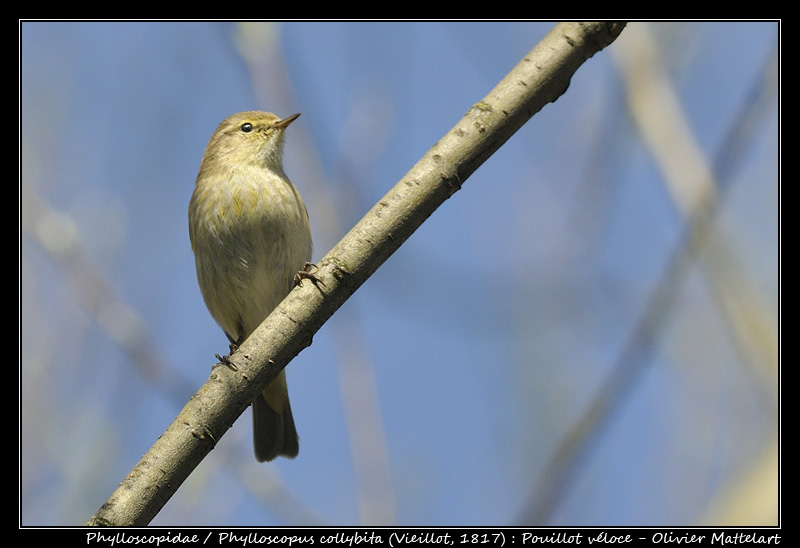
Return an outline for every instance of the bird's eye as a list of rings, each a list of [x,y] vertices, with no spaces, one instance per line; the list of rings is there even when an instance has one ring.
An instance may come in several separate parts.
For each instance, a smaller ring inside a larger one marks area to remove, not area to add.
[[[240,126],[240,130],[245,133],[250,133],[253,129],[253,125],[250,123],[245,123]]]

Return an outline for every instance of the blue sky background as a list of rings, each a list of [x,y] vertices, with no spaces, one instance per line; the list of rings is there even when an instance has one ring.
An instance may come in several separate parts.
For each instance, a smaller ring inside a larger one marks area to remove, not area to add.
[[[772,22],[631,23],[617,41],[581,66],[565,95],[543,109],[475,173],[343,307],[286,370],[302,448],[298,459],[258,465],[252,455],[249,411],[243,415],[153,521],[153,525],[677,525],[774,522],[777,515],[779,404],[779,86],[777,64],[780,24]],[[20,522],[24,525],[81,525],[96,511],[209,375],[214,354],[227,351],[227,340],[206,311],[197,286],[187,230],[187,206],[205,144],[220,121],[238,111],[257,109],[302,116],[287,133],[285,169],[305,197],[312,220],[316,259],[320,259],[375,202],[554,26],[546,22],[297,22],[273,23],[184,22],[23,22],[20,27]],[[711,168],[717,190],[713,236],[679,276],[667,274],[685,246],[688,218],[665,172],[692,162],[657,159],[678,145],[687,145]],[[665,113],[686,132],[645,139],[646,120],[632,108],[631,53],[642,53],[675,105],[658,100],[643,113]],[[669,295],[647,337],[637,337],[648,302],[660,288]]]

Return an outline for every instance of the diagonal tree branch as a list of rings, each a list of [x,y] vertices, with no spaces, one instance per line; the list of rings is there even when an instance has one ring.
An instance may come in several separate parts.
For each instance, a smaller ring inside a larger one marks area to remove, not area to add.
[[[307,281],[293,290],[230,359],[232,367],[216,366],[206,382],[87,524],[99,526],[147,525],[255,397],[302,349],[311,344],[313,334],[440,205],[457,191],[469,176],[539,110],[565,92],[572,76],[587,59],[612,43],[625,27],[624,23],[573,23],[559,23],[481,102],[474,104],[459,123],[426,153],[420,160],[319,263],[315,274],[322,283]]]

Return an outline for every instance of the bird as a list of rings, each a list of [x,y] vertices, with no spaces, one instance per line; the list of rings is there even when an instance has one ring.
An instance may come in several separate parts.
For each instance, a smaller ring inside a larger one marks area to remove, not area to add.
[[[189,204],[189,236],[195,260],[198,283],[206,306],[229,340],[232,351],[250,335],[295,286],[298,272],[307,272],[311,261],[312,241],[308,212],[301,195],[284,171],[283,154],[286,129],[301,115],[296,114],[283,118],[269,112],[247,111],[232,115],[221,122],[207,144]],[[259,462],[271,461],[278,457],[295,458],[299,451],[299,441],[291,408],[285,372],[281,372],[252,402],[254,453]]]

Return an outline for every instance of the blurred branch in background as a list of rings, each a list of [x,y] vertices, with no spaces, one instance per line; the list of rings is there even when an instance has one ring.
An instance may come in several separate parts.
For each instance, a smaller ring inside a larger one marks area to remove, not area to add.
[[[663,179],[677,207],[687,220],[684,234],[645,306],[642,317],[633,330],[616,363],[585,412],[557,447],[540,481],[536,484],[520,519],[525,525],[543,525],[568,492],[587,456],[614,417],[616,411],[628,398],[635,383],[653,361],[655,352],[679,304],[676,298],[693,264],[699,260],[707,277],[707,282],[727,320],[742,362],[752,369],[752,392],[766,396],[766,403],[774,414],[774,443],[765,444],[764,456],[741,474],[751,478],[739,488],[723,489],[712,513],[696,519],[710,525],[778,525],[778,401],[779,345],[777,325],[764,300],[737,264],[735,246],[730,244],[714,223],[743,149],[757,134],[754,129],[767,121],[776,104],[778,76],[778,50],[769,57],[727,134],[727,138],[713,163],[708,161],[697,142],[671,83],[661,63],[647,24],[632,23],[612,50],[625,81],[632,116],[663,175]],[[734,476],[728,483],[738,482]]]
[[[713,163],[707,160],[695,138],[674,90],[658,57],[657,49],[646,24],[636,24],[630,36],[626,37],[627,46],[613,49],[627,84],[631,112],[644,139],[664,176],[664,181],[677,207],[688,220],[696,225],[697,246],[703,250],[697,254],[732,331],[742,359],[751,366],[764,367],[773,382],[778,378],[778,334],[777,325],[764,300],[736,263],[735,248],[712,226],[716,212],[742,155],[742,148],[755,134],[752,128],[765,122],[777,97],[778,67],[778,51],[766,60],[764,70],[727,134],[728,138]],[[714,237],[713,245],[703,245],[710,237]]]
[[[187,382],[170,374],[171,368],[166,367],[157,350],[146,324],[135,311],[124,301],[90,258],[82,244],[83,238],[74,219],[68,214],[54,210],[37,192],[35,181],[27,180],[20,190],[21,218],[21,229],[25,235],[38,245],[62,271],[72,293],[77,301],[108,337],[125,351],[144,379],[171,394],[185,393]]]

